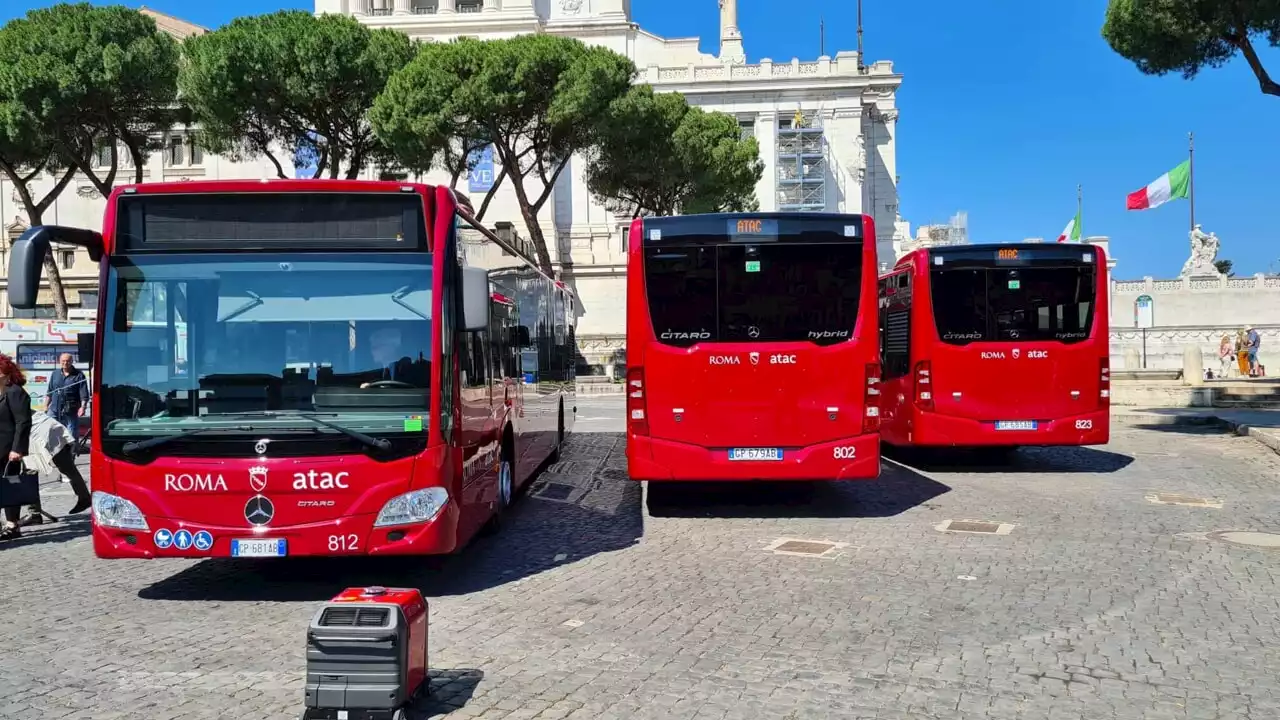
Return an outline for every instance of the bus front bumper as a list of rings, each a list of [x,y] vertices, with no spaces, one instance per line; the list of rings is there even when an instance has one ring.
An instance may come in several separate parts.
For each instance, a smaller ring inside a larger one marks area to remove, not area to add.
[[[312,524],[264,528],[226,527],[147,517],[148,530],[123,529],[92,523],[92,537],[95,556],[105,559],[139,559],[178,558],[191,559],[245,557],[388,556],[432,555],[447,554],[455,551],[459,516],[457,505],[450,499],[432,521],[374,528],[374,515],[355,515]],[[279,542],[274,553],[262,552],[266,544],[246,541],[283,541],[283,554]],[[195,539],[202,533],[211,541],[209,547],[201,550]],[[184,530],[188,533],[180,544],[177,540],[178,533]],[[233,555],[233,544],[246,550]]]
[[[1036,420],[1034,429],[997,429],[994,422],[921,411],[916,413],[909,438],[909,445],[935,447],[983,447],[1104,445],[1109,442],[1110,414],[1108,410],[1097,410],[1082,414],[1046,420]]]
[[[649,437],[629,435],[627,439],[628,472],[631,480],[646,481],[843,480],[870,479],[878,477],[880,470],[879,435],[865,434],[798,448],[782,448],[781,460],[729,460],[729,448],[714,448]]]

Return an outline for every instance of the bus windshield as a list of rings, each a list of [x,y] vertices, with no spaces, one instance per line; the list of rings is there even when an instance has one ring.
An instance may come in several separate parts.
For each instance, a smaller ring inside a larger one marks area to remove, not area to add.
[[[267,423],[254,421],[257,431],[275,426],[316,430],[316,425],[288,413],[315,413],[351,429],[374,434],[420,430],[429,402],[431,337],[431,255],[424,253],[385,252],[337,253],[171,253],[113,258],[109,268],[107,314],[103,319],[102,426],[108,436],[133,437],[181,432],[191,429],[244,426],[246,415],[280,415]]]
[[[805,236],[821,235],[817,242],[739,243],[691,243],[644,248],[644,275],[653,329],[660,343],[685,347],[701,342],[800,341],[830,344],[849,339],[857,321],[863,260],[863,245],[833,233],[809,233]]]
[[[975,342],[1015,342],[1038,341],[1080,342],[1090,337],[1097,290],[1095,266],[1091,264],[1068,265],[1013,267],[932,267],[930,276],[933,313],[939,338],[947,344],[963,345]]]

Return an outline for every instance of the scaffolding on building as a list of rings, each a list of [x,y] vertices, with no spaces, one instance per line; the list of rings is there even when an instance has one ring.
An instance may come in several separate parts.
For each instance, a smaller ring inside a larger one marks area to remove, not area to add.
[[[822,211],[826,209],[826,186],[827,166],[824,144],[823,128],[814,121],[814,116],[797,110],[793,117],[780,119],[777,135],[777,170],[778,208],[783,211]]]
[[[969,244],[967,211],[959,211],[951,217],[946,224],[934,224],[919,226],[914,240],[903,243],[903,252],[923,248]]]

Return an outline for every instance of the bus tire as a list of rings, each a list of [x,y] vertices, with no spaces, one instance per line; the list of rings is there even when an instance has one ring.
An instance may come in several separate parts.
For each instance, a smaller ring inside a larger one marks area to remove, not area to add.
[[[553,449],[549,457],[548,463],[553,464],[558,463],[561,458],[561,451],[565,436],[564,404],[562,399],[559,406],[557,432],[556,441]]]
[[[515,488],[515,458],[513,434],[509,426],[503,434],[497,481],[498,486],[497,490],[498,496],[493,514],[485,525],[485,534],[491,534],[497,531],[501,526],[503,516],[514,498]]]

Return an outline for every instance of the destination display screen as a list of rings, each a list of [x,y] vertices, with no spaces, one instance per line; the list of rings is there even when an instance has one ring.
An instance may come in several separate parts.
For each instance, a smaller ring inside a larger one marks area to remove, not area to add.
[[[778,232],[778,220],[770,218],[738,218],[727,220],[726,225],[726,234],[732,239],[747,239],[757,241],[764,239],[776,239]]]
[[[936,268],[962,266],[986,267],[995,266],[1064,265],[1093,264],[1096,258],[1096,250],[1092,245],[1070,244],[1036,245],[994,245],[930,249],[931,265]]]
[[[120,197],[115,230],[116,248],[124,252],[262,250],[320,250],[428,250],[422,198],[415,193],[297,192],[206,193],[141,194]]]

